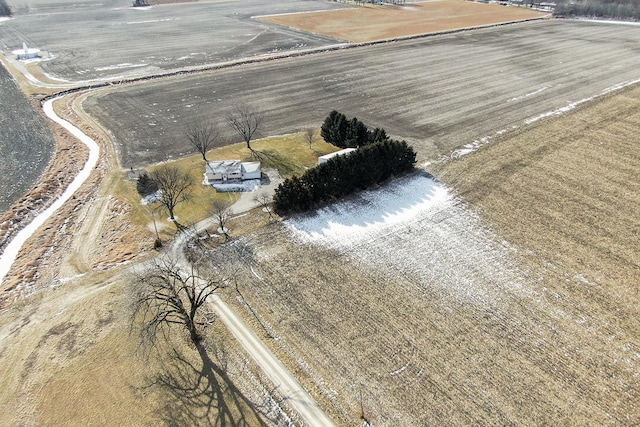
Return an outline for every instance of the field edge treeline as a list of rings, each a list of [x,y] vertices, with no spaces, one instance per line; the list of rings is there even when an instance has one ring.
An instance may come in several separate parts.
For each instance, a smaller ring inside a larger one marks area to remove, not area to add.
[[[556,5],[554,11],[554,16],[571,18],[576,17],[611,19],[629,20],[640,21],[640,0],[600,1],[589,0],[573,1],[563,0]]]
[[[416,151],[404,141],[399,141],[388,139],[363,146],[347,154],[334,156],[326,162],[308,170],[301,177],[295,176],[287,179],[276,188],[273,200],[274,210],[280,215],[304,212],[317,207],[324,203],[332,201],[383,182],[394,176],[408,172],[414,168],[416,161]]]

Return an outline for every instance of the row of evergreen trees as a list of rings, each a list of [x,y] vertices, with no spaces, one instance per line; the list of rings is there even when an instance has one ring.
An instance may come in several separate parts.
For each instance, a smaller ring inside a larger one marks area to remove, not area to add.
[[[578,1],[573,1],[566,0],[559,1],[554,10],[554,16],[573,17],[589,17],[611,19],[634,20],[640,20],[640,0],[610,0],[600,1],[596,0]]]
[[[275,211],[281,215],[307,211],[329,201],[339,198],[382,182],[394,176],[412,169],[416,161],[416,154],[411,146],[404,141],[397,141],[386,138],[385,140],[366,145],[348,154],[331,158],[326,162],[308,170],[300,177],[287,178],[276,190],[273,199]]]
[[[349,120],[345,115],[334,110],[326,118],[321,127],[321,135],[325,141],[338,147],[343,148],[356,148],[377,142],[387,141],[388,137],[383,129],[377,128],[373,131],[369,131],[365,124],[354,117]]]

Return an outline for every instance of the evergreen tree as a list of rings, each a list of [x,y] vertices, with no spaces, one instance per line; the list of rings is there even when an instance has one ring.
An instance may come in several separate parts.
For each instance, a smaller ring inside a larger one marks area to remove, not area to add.
[[[384,141],[388,140],[389,138],[383,128],[375,128],[373,132],[369,132],[369,143],[383,142]]]
[[[336,116],[339,114],[336,110],[332,110],[329,114],[324,121],[321,127],[321,135],[324,140],[328,143],[333,144],[331,145],[336,145],[336,142],[334,138],[334,132],[333,130]]]
[[[137,189],[138,193],[144,197],[154,193],[158,190],[158,184],[149,176],[147,172],[143,172],[139,177],[137,181]]]
[[[345,143],[345,147],[357,148],[368,144],[369,140],[369,132],[365,124],[360,121],[355,117],[348,122],[346,134]]]
[[[294,212],[304,212],[321,204],[382,182],[393,176],[406,172],[414,167],[416,154],[412,147],[404,141],[387,140],[365,146],[347,155],[333,157],[329,161],[307,171],[300,177],[295,176],[291,179],[287,179],[276,189],[274,197],[274,209],[282,215]]]
[[[0,0],[0,16],[5,16],[9,17],[13,15],[9,6],[6,2],[6,0]]]

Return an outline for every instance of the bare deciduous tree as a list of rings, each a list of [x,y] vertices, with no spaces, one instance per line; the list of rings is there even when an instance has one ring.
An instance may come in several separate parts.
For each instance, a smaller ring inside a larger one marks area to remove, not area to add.
[[[268,213],[269,217],[269,220],[273,220],[273,210],[271,206],[273,201],[273,197],[269,194],[265,192],[260,192],[254,196],[253,200],[259,205],[263,211]]]
[[[229,240],[230,238],[228,230],[225,226],[231,215],[230,205],[228,201],[223,200],[219,199],[214,199],[211,206],[211,213],[214,217],[218,225],[218,232],[223,234],[225,236],[225,240]]]
[[[202,338],[200,327],[210,322],[211,313],[205,313],[204,306],[210,296],[225,286],[226,280],[206,279],[201,277],[192,269],[191,273],[184,272],[173,259],[156,259],[154,265],[137,274],[134,301],[134,316],[141,320],[143,337],[147,342],[154,343],[159,334],[166,334],[169,327],[175,325],[183,327],[189,332],[190,339],[197,344]]]
[[[316,130],[313,128],[307,128],[305,131],[304,135],[304,139],[309,145],[310,150],[312,147],[313,142],[315,138]]]
[[[190,142],[197,150],[201,154],[204,161],[207,162],[206,153],[211,149],[217,145],[219,134],[218,130],[211,125],[206,125],[204,126],[194,126],[187,131],[186,134]]]
[[[264,118],[262,114],[255,111],[247,105],[243,105],[235,108],[227,115],[227,122],[233,129],[246,143],[248,149],[252,150],[250,143],[257,134],[260,128]]]
[[[151,172],[150,176],[158,185],[160,192],[159,202],[168,212],[172,221],[175,221],[174,209],[178,204],[190,199],[192,187],[194,183],[193,177],[187,172],[182,171],[175,166],[165,165]]]

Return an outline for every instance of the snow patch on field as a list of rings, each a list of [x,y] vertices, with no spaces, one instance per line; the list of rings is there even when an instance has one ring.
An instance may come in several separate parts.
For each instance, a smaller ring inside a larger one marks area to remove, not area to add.
[[[122,69],[144,67],[148,65],[149,64],[138,64],[124,63],[120,63],[122,64],[112,65],[113,66],[99,67],[95,68],[95,71],[105,71]]]
[[[178,19],[176,18],[166,18],[164,19],[158,19],[139,21],[134,21],[128,22],[125,24],[130,25],[145,24],[150,23],[154,23],[172,21]]]
[[[302,242],[320,245],[346,253],[375,268],[383,268],[386,273],[408,279],[428,291],[436,288],[447,292],[460,301],[491,305],[498,303],[499,295],[498,288],[521,289],[523,280],[521,274],[510,266],[509,253],[513,250],[481,226],[479,218],[469,211],[444,185],[422,173],[396,180],[383,188],[364,192],[357,197],[320,210],[316,214],[288,219],[285,224],[294,236]]]
[[[544,113],[526,120],[525,121],[526,124],[531,124],[539,120],[550,117],[564,114],[574,109],[581,104],[591,101],[607,94],[612,93],[629,86],[640,83],[640,79],[624,82],[606,88],[600,93],[593,96],[576,101],[567,103],[567,106],[559,108],[555,110]]]

